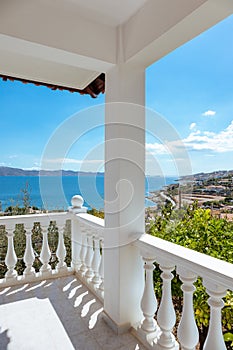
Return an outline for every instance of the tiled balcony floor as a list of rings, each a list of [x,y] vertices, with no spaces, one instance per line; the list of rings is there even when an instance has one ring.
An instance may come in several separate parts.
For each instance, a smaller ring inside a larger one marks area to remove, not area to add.
[[[74,349],[81,350],[102,350],[108,349],[127,350],[146,349],[129,333],[118,336],[107,326],[102,318],[102,305],[88,290],[82,283],[73,276],[67,277],[0,289],[0,350],[70,350]]]

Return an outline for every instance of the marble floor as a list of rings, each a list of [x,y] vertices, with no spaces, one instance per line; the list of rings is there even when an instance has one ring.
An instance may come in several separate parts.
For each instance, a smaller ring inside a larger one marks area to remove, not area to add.
[[[62,278],[0,289],[0,350],[100,350],[140,350],[145,348],[129,333],[118,336],[108,327],[102,318],[102,305],[90,291],[74,276],[69,276]]]

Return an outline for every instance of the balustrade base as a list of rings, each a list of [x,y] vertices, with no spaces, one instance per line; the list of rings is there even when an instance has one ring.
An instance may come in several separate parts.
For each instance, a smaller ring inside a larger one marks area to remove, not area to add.
[[[64,267],[60,267],[55,269],[57,273],[63,276],[65,276],[68,270],[68,267],[66,266],[62,266]]]
[[[119,325],[114,322],[108,314],[104,311],[103,312],[102,317],[103,319],[109,327],[113,330],[115,334],[120,335],[129,332],[129,331],[131,328],[131,327],[130,323],[127,323]]]
[[[160,344],[155,343],[155,349],[158,350],[179,350],[179,345],[177,341],[176,342],[175,340],[173,345],[168,347],[160,345]]]
[[[153,341],[158,339],[161,333],[161,331],[159,327],[153,332],[149,332],[151,333],[144,331],[141,327],[141,325],[136,325],[136,326],[132,328],[132,334],[148,349],[158,349],[157,344]]]
[[[91,283],[91,280],[85,277],[85,275],[80,271],[76,272],[75,273],[75,274],[80,281],[86,286],[87,286],[94,295],[103,303],[104,298],[103,297],[103,291],[98,288],[98,285],[93,285],[95,284]]]
[[[74,274],[74,272],[73,268],[69,267],[68,266],[66,273],[57,272],[56,270],[52,270],[50,274],[46,277],[45,276],[45,275],[40,272],[35,273],[35,275],[22,275],[18,276],[15,278],[8,278],[0,279],[0,288],[7,287],[9,287],[17,285],[21,285],[21,284],[34,282],[41,281],[49,279],[55,279],[61,277],[68,276]]]
[[[170,347],[161,346],[161,345],[157,343],[158,340],[161,334],[161,331],[159,327],[158,327],[156,331],[148,333],[141,328],[141,324],[140,326],[136,325],[138,326],[133,327],[131,332],[147,349],[164,350],[179,350],[179,345],[177,341],[174,341],[174,345]]]

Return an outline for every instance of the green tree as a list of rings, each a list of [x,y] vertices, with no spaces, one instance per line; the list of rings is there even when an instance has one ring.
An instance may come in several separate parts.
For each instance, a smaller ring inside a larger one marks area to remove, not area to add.
[[[219,219],[211,215],[211,211],[198,208],[196,202],[181,212],[177,211],[173,211],[167,216],[166,208],[162,211],[165,215],[155,217],[155,222],[152,222],[149,229],[149,233],[166,240],[212,256],[233,263],[233,223],[223,219]],[[194,308],[197,324],[199,328],[201,349],[207,333],[209,321],[209,308],[207,302],[208,296],[199,278],[196,284],[196,291],[194,295]],[[223,330],[226,335],[225,340],[230,339],[233,334],[233,293],[229,290],[224,300],[225,304],[223,311]],[[174,273],[175,276],[172,283],[174,302],[178,311],[178,318],[179,320],[181,308],[179,307],[182,303],[181,299],[180,282],[177,277],[176,273]],[[161,281],[159,277],[160,271],[155,272],[155,285],[156,293],[161,294]],[[232,345],[228,344],[228,349],[233,349]]]

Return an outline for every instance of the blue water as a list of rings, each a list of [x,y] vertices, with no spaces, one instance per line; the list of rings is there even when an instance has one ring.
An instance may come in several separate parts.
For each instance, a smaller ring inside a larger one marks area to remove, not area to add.
[[[22,206],[22,190],[28,182],[30,193],[31,205],[42,209],[55,210],[62,209],[66,210],[70,203],[72,196],[76,194],[81,194],[85,201],[84,205],[90,208],[102,209],[104,206],[103,197],[104,199],[104,175],[99,175],[97,176],[91,175],[90,176],[68,177],[46,177],[10,176],[0,176],[0,199],[3,211],[8,205],[17,205]],[[176,178],[174,177],[168,177],[164,178],[160,177],[147,177],[145,183],[145,195],[152,191],[159,190],[164,186],[175,182]],[[145,200],[145,205],[146,207],[155,205],[156,204],[146,199]]]

